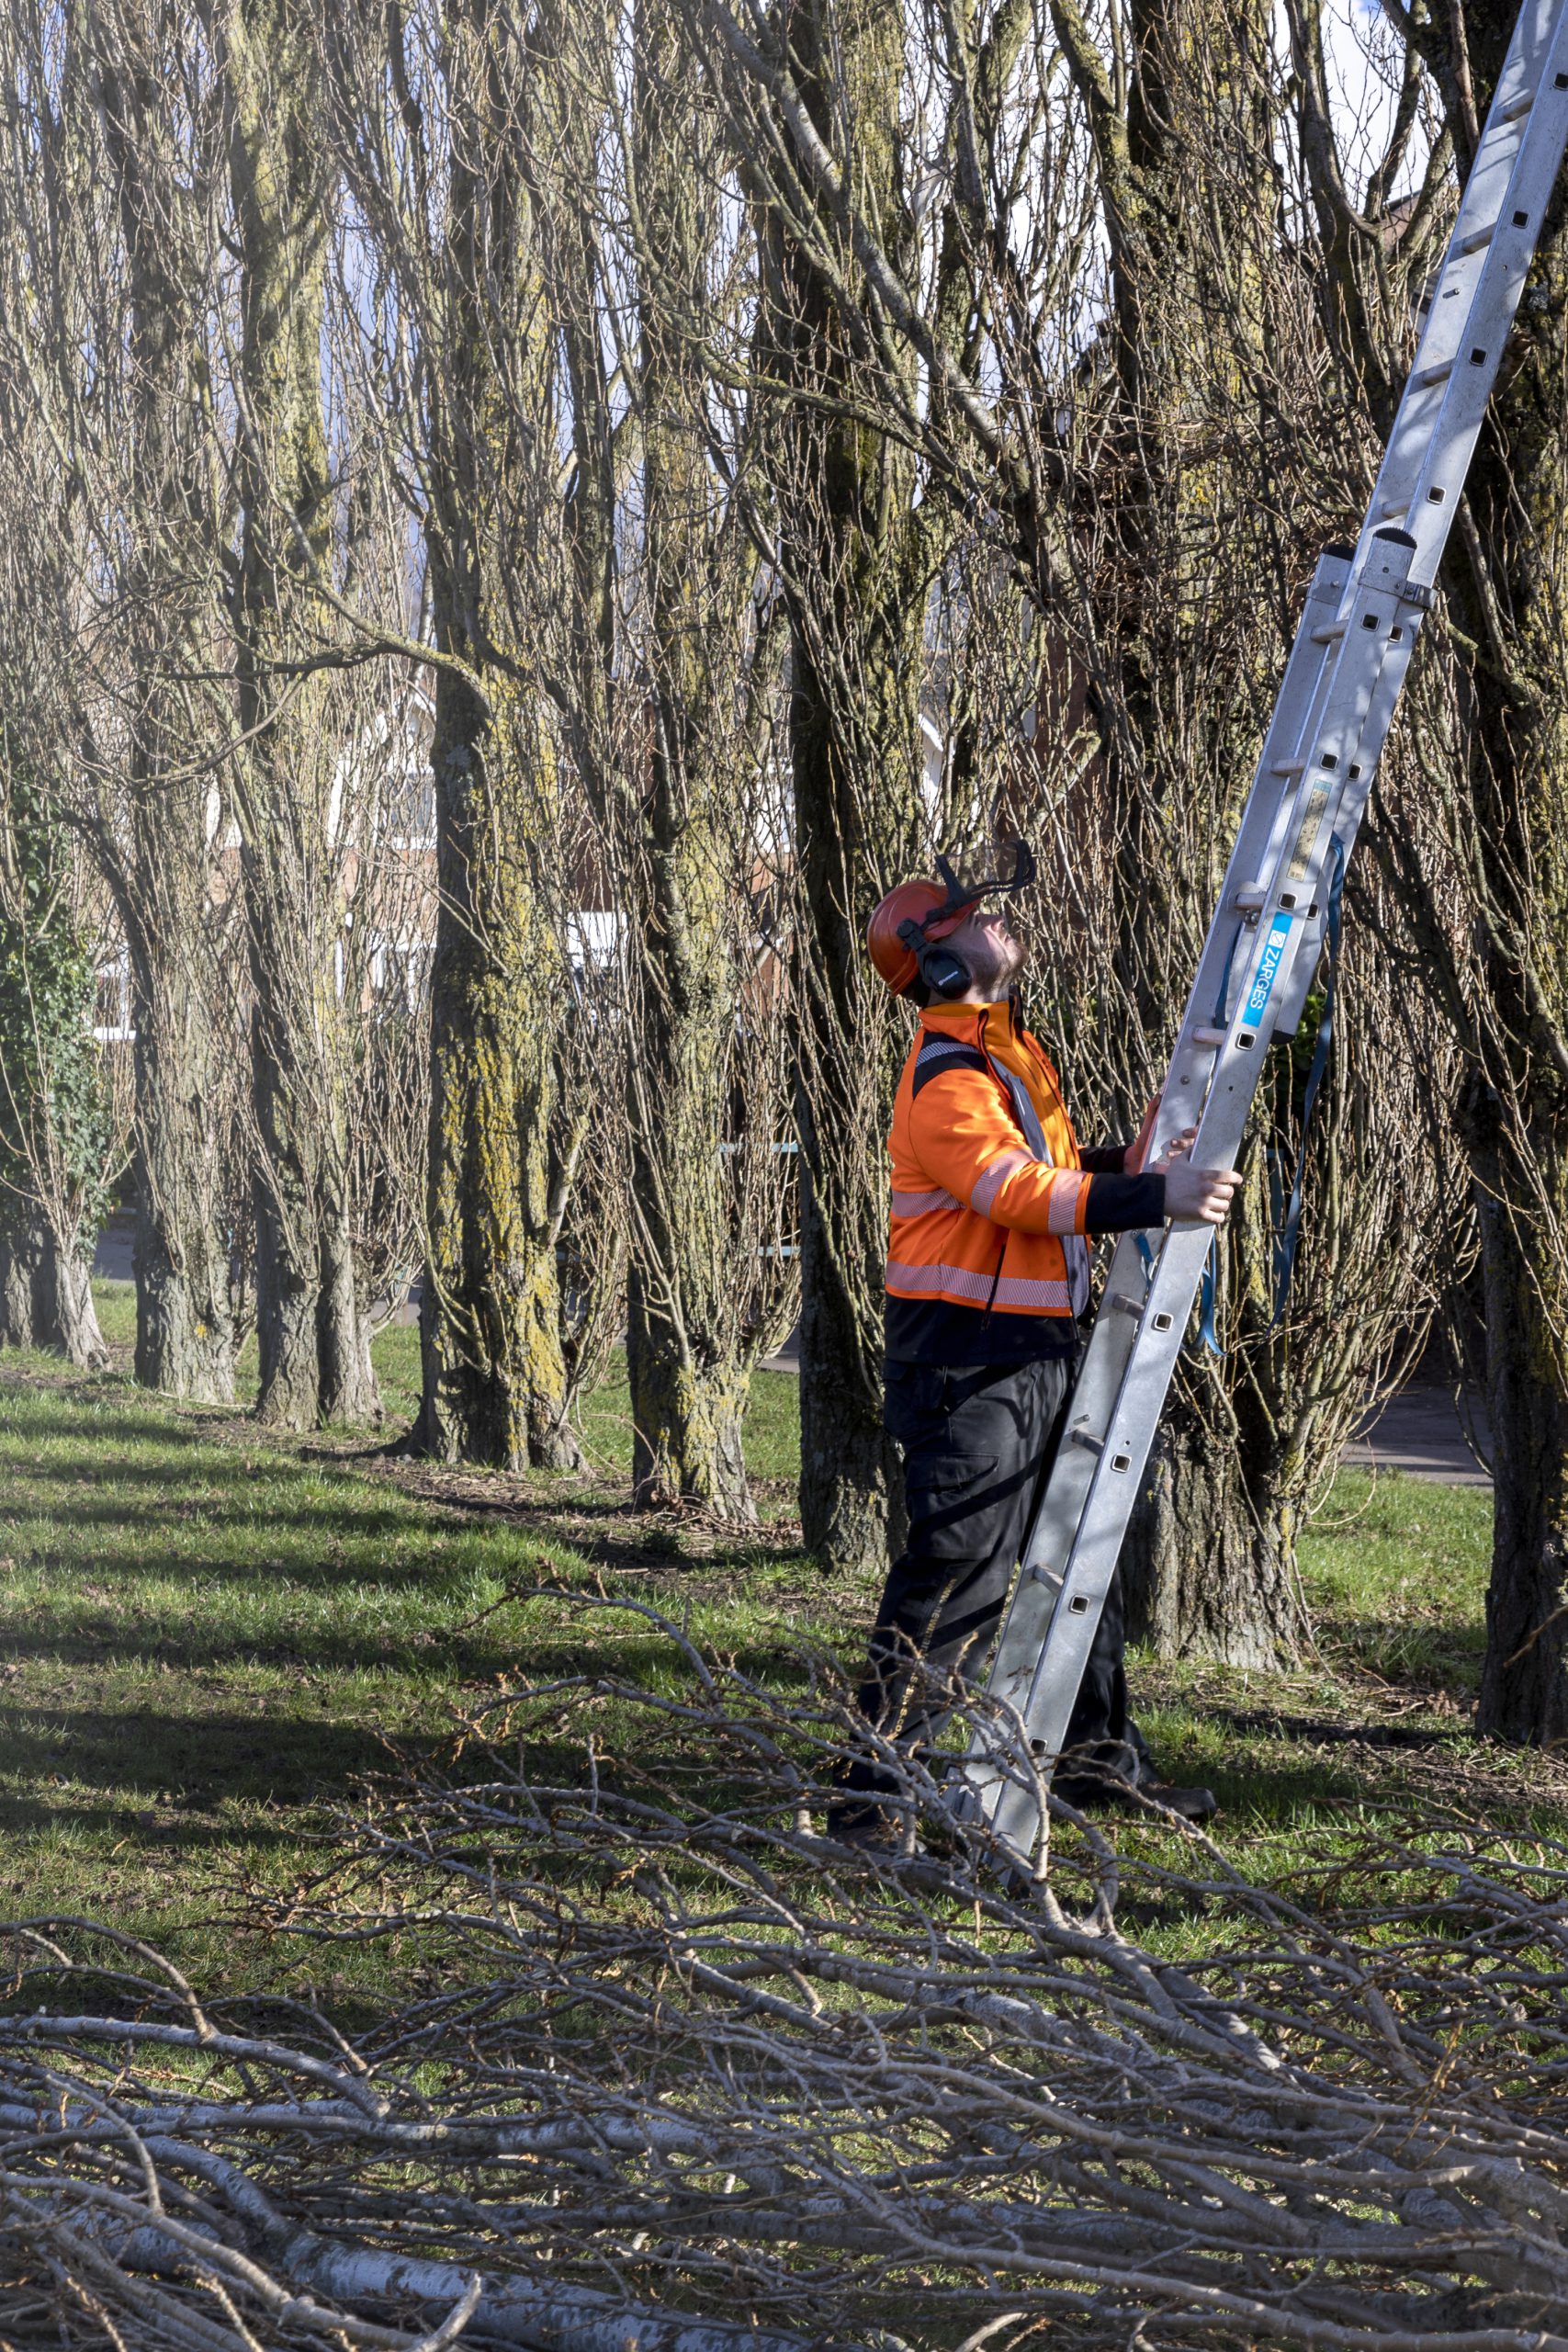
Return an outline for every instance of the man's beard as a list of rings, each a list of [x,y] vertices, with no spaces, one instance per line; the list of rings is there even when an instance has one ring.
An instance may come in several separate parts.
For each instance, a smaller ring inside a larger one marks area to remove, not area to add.
[[[1002,997],[1023,959],[1021,948],[1016,941],[1010,939],[1005,942],[987,940],[977,952],[972,950],[966,959],[973,986],[992,1001]]]

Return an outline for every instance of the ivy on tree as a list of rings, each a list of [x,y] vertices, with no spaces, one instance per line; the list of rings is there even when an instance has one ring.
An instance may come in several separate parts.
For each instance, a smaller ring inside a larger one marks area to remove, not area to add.
[[[0,910],[0,1238],[14,1243],[45,1224],[56,1249],[85,1251],[107,1207],[110,1170],[109,1123],[101,1065],[92,1029],[96,981],[93,941],[72,900],[68,842],[31,777],[12,765],[0,780],[5,795]]]

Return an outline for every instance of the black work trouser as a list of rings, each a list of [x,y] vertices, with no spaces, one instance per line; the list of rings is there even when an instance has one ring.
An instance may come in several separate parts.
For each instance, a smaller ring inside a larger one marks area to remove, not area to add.
[[[1050,1358],[1019,1365],[945,1368],[890,1361],[886,1368],[885,1420],[903,1449],[908,1529],[905,1548],[891,1566],[874,1632],[859,1706],[876,1730],[906,1747],[933,1740],[952,1710],[940,1687],[976,1679],[986,1660],[1010,1590],[1021,1546],[1062,1433],[1076,1366],[1070,1358]],[[1148,1752],[1127,1713],[1122,1602],[1119,1576],[1111,1587],[1069,1727],[1066,1748],[1135,1778]],[[850,1785],[870,1791],[878,1781],[873,1767],[852,1770]]]

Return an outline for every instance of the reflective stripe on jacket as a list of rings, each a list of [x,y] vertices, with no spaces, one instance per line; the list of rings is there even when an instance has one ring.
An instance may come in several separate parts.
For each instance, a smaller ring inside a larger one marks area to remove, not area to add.
[[[892,1212],[886,1288],[896,1298],[941,1302],[1003,1315],[1072,1318],[1088,1303],[1089,1251],[1084,1234],[1092,1177],[1084,1170],[1055,1071],[1007,1001],[990,1005],[927,1007],[897,1089],[891,1133]]]

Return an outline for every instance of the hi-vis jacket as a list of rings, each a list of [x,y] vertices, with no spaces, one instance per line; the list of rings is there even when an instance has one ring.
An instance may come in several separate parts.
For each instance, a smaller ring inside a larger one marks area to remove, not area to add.
[[[1009,1001],[982,1007],[934,1005],[920,1012],[920,1026],[899,1082],[891,1129],[892,1212],[886,1275],[888,1354],[894,1359],[953,1364],[1006,1362],[1071,1351],[1089,1293],[1088,1236],[1159,1224],[1164,1213],[1164,1177],[1123,1174],[1125,1145],[1080,1153],[1054,1068]]]

